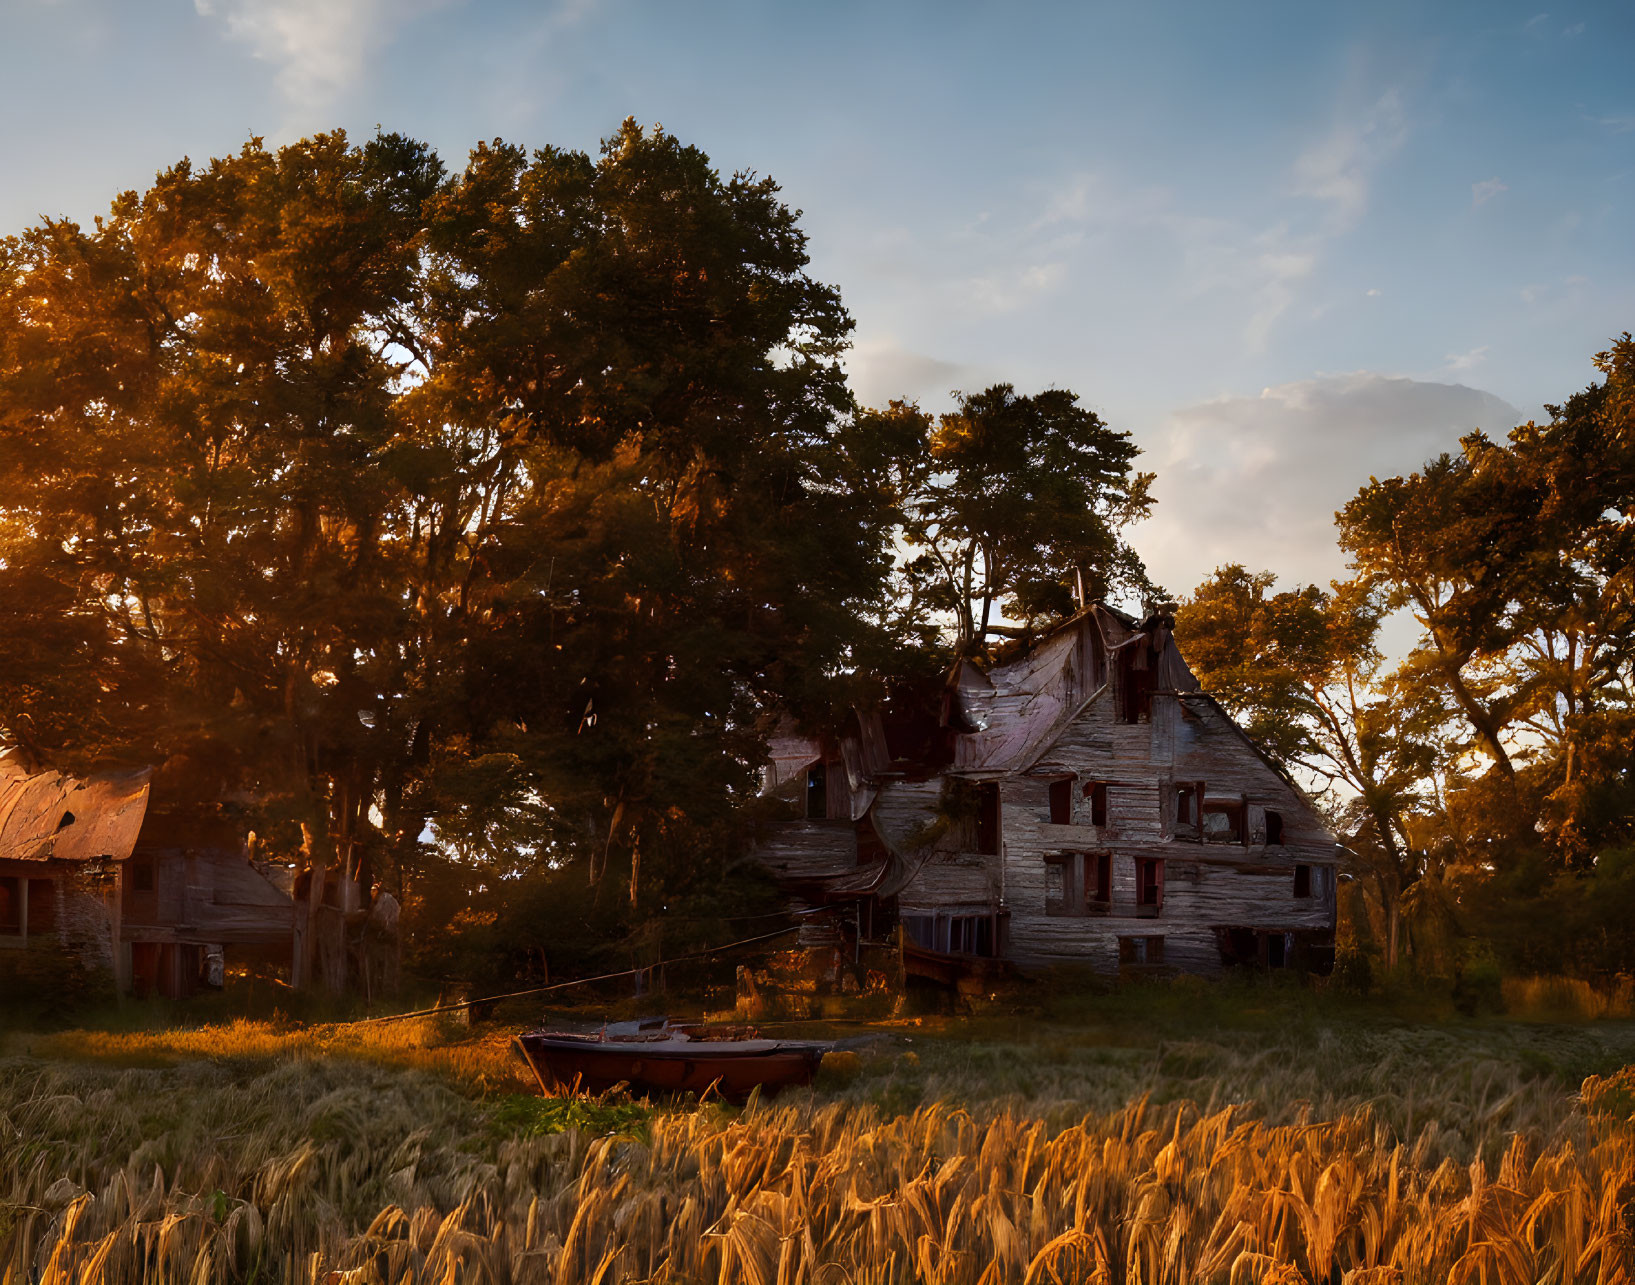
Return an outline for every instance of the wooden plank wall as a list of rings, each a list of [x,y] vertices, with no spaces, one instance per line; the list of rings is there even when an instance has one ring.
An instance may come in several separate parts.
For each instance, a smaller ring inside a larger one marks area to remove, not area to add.
[[[781,823],[767,838],[755,847],[755,856],[777,876],[798,879],[819,878],[854,870],[859,863],[855,823],[848,820],[801,820]]]
[[[1078,961],[1109,970],[1118,967],[1118,937],[1163,935],[1165,964],[1204,973],[1221,968],[1216,925],[1285,931],[1333,928],[1335,844],[1306,800],[1263,761],[1214,704],[1204,697],[1155,695],[1151,721],[1129,725],[1117,720],[1113,689],[1108,685],[1026,774],[1012,774],[1001,782],[1003,857],[938,853],[901,894],[903,908],[948,908],[968,904],[981,886],[1009,911],[1009,956],[1023,965]],[[1064,916],[1045,913],[1046,857],[1066,852],[1111,852],[1112,906],[1106,915]],[[1245,799],[1248,830],[1260,843],[1202,843],[1175,837],[1174,783],[1204,781],[1209,800]],[[874,816],[888,842],[919,824],[941,789],[938,781],[907,788],[898,784],[883,789]],[[1157,917],[1137,914],[1135,881],[1138,856],[1165,860],[1165,897]],[[1074,825],[1050,824],[1049,780],[1073,775]],[[1093,827],[1081,786],[1092,779],[1109,783],[1107,826]],[[1294,897],[1294,865],[1315,866],[1312,897]],[[1264,843],[1266,809],[1282,814],[1284,843]]]

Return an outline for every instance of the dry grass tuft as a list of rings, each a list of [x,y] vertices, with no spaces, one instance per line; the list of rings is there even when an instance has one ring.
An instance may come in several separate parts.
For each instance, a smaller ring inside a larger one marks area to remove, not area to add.
[[[349,1023],[297,1026],[246,1020],[188,1028],[134,1031],[73,1030],[43,1035],[12,1037],[9,1050],[39,1057],[141,1067],[173,1066],[189,1061],[264,1061],[294,1058],[343,1058],[382,1066],[419,1070],[448,1077],[476,1094],[532,1092],[535,1082],[513,1050],[509,1031],[471,1034],[433,1017],[372,1024]]]
[[[1623,976],[1610,986],[1596,987],[1581,979],[1563,976],[1546,976],[1525,978],[1505,978],[1500,986],[1506,1012],[1521,1018],[1538,1021],[1576,1022],[1614,1018],[1627,1019],[1635,1015],[1635,978]]]

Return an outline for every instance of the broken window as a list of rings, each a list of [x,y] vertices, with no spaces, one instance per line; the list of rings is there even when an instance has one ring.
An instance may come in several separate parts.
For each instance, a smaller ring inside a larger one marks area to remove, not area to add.
[[[1057,825],[1069,825],[1073,823],[1072,779],[1068,778],[1049,782],[1049,803],[1050,823]]]
[[[1296,864],[1294,868],[1293,895],[1297,898],[1310,898],[1312,894],[1312,866],[1304,864]]]
[[[827,801],[827,765],[821,760],[808,767],[806,775],[806,804],[805,815],[807,819],[826,819],[828,814]]]
[[[1108,788],[1106,782],[1087,782],[1083,788],[1083,793],[1090,803],[1090,825],[1105,827],[1108,822]]]
[[[1287,966],[1291,952],[1292,934],[1271,932],[1266,935],[1266,963],[1269,968],[1281,969]]]
[[[1164,940],[1162,936],[1150,935],[1146,936],[1127,936],[1118,938],[1120,964],[1140,966],[1147,965],[1161,965],[1164,961]]]
[[[1161,912],[1164,882],[1164,861],[1157,858],[1135,858],[1137,915],[1155,916]]]
[[[1265,840],[1268,845],[1283,845],[1283,818],[1279,812],[1268,810],[1265,813]]]
[[[1245,843],[1245,833],[1243,824],[1245,807],[1241,801],[1208,800],[1203,805],[1203,841],[1215,843]]]
[[[1107,913],[1111,900],[1111,853],[1053,853],[1045,855],[1045,911],[1050,916],[1072,916]]]
[[[1111,853],[1090,853],[1083,856],[1084,874],[1084,905],[1087,913],[1106,913],[1111,901]]]
[[[1126,647],[1120,653],[1120,716],[1124,723],[1133,724],[1149,720],[1155,676],[1148,647],[1144,643]]]
[[[976,846],[976,851],[981,854],[996,855],[1000,852],[1000,796],[998,783],[987,782],[977,785]]]
[[[1068,857],[1062,854],[1053,854],[1045,856],[1045,914],[1050,915],[1064,915],[1069,913],[1069,886]]]
[[[1174,833],[1177,839],[1196,840],[1200,838],[1200,822],[1203,810],[1204,786],[1201,782],[1178,785],[1174,787],[1175,794],[1174,803],[1175,826]]]
[[[153,892],[155,885],[155,871],[153,858],[149,856],[137,856],[132,859],[132,891],[137,892]]]

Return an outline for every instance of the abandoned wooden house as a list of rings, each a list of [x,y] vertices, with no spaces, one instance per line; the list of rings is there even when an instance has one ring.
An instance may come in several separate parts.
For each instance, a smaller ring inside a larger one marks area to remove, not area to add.
[[[1163,967],[1206,974],[1235,966],[1328,970],[1333,960],[1338,845],[1314,807],[1292,780],[1260,751],[1191,674],[1172,636],[1172,618],[1157,613],[1143,622],[1099,604],[1084,610],[1042,638],[989,667],[963,660],[938,691],[896,690],[875,708],[855,711],[838,737],[806,737],[786,725],[771,743],[763,788],[796,814],[768,831],[757,853],[807,911],[821,911],[853,942],[885,941],[896,931],[923,954],[1009,960],[1022,967],[1078,962],[1105,970]]]
[[[256,957],[287,968],[291,949],[292,901],[265,869],[249,862],[243,837],[231,824],[188,807],[155,805],[148,771],[97,774],[83,781],[54,772],[30,773],[8,756],[0,756],[0,949],[63,949],[87,966],[107,971],[120,991],[178,997],[221,983],[230,952],[235,961]]]

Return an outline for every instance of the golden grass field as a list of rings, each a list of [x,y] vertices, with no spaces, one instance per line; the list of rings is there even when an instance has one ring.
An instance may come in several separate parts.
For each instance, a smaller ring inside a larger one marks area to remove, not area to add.
[[[1149,1004],[1165,1037],[1143,1045],[1128,1034],[1128,1010],[1113,1022],[985,1021],[896,1027],[880,1045],[835,1057],[814,1089],[745,1108],[552,1103],[515,1096],[526,1083],[504,1032],[475,1036],[423,1021],[373,1027],[292,1027],[243,1022],[183,1031],[12,1036],[0,1060],[0,1281],[11,1282],[398,1281],[949,1282],[1628,1282],[1635,1278],[1635,1070],[1635,1028],[1624,1024],[1315,1022],[1276,1008],[1231,1024],[1184,1020]]]

